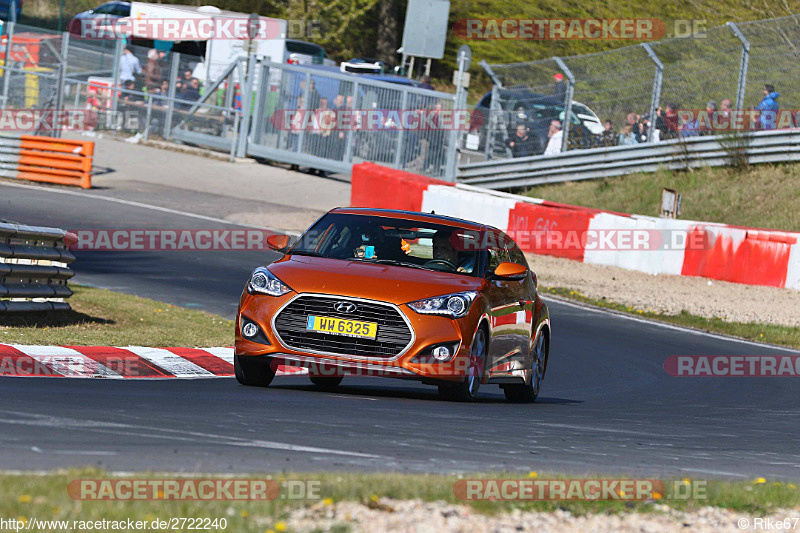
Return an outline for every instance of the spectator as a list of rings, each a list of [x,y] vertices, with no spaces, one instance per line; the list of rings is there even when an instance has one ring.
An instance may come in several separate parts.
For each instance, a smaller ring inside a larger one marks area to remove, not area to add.
[[[141,75],[143,71],[139,59],[127,48],[126,48],[120,60],[120,69],[119,80],[121,84],[132,80],[135,84],[136,79],[135,75]]]
[[[315,87],[315,81],[312,79],[309,86],[308,93],[308,105],[307,109],[318,109],[321,97]],[[306,80],[304,79],[300,81],[300,95],[304,95],[306,87]]]
[[[192,70],[191,69],[187,69],[186,71],[185,69],[183,76],[183,80],[186,85],[189,85],[193,76],[192,74]]]
[[[650,119],[649,114],[645,113],[647,114],[640,116],[638,115],[636,116],[637,120],[633,130],[636,136],[636,141],[642,143],[647,142],[648,133],[650,125]]]
[[[663,109],[660,105],[656,110],[656,116],[654,124],[654,141],[657,142],[661,137],[665,137],[667,129],[666,124],[664,118],[664,114]]]
[[[617,145],[617,134],[613,127],[612,123],[609,119],[604,122],[604,130],[601,136],[601,142],[603,146],[613,146]]]
[[[565,101],[566,91],[566,86],[563,80],[564,76],[560,73],[556,73],[553,77],[555,81],[553,97],[561,102]]]
[[[561,122],[558,120],[552,120],[548,132],[549,140],[543,155],[555,155],[561,152],[561,147],[563,138],[563,134]]]
[[[629,124],[626,124],[623,129],[619,137],[618,145],[622,146],[629,145],[637,145],[636,135],[633,131],[633,126]]]
[[[127,80],[124,84],[125,91],[121,93],[120,99],[123,101],[132,103],[135,102],[143,102],[144,100],[142,95],[135,92],[128,92],[131,91],[135,91],[136,89],[134,80]]]
[[[180,96],[180,99],[192,102],[198,101],[201,97],[200,90],[199,92],[200,85],[200,81],[196,78],[191,78],[191,79],[187,87],[186,86]],[[188,102],[184,102],[179,106],[184,109],[189,109],[193,106]]]
[[[634,141],[638,143],[639,125],[638,123],[640,118],[636,113],[632,112],[627,115],[626,120],[625,127],[630,126],[631,130],[634,135]]]
[[[763,90],[764,96],[762,100],[755,109],[761,111],[759,118],[761,129],[766,130],[775,129],[777,112],[779,109],[779,104],[777,100],[780,95],[779,93],[775,91],[774,86],[770,84],[766,84]]]
[[[677,105],[673,103],[674,104],[668,104],[666,110],[664,118],[665,131],[661,137],[665,139],[671,139],[677,137],[679,130],[679,119],[677,111]]]
[[[716,101],[711,100],[707,102],[705,113],[706,113],[707,117],[703,117],[702,123],[698,118],[698,135],[714,135],[715,124],[718,124],[717,109],[718,109]]]
[[[512,152],[512,157],[523,157],[535,155],[533,148],[533,143],[527,131],[527,128],[523,125],[518,125],[516,129],[516,134],[507,143]]]
[[[162,79],[162,68],[161,59],[163,58],[164,52],[160,52],[154,48],[148,51],[147,61],[145,67],[145,85],[148,92],[152,91],[160,86]]]
[[[731,100],[725,97],[720,103],[720,108],[719,112],[723,118],[728,119],[731,117]]]
[[[426,75],[421,78],[421,82],[423,82],[417,87],[421,89],[431,90],[435,90],[434,86],[431,84],[432,78],[428,75]]]

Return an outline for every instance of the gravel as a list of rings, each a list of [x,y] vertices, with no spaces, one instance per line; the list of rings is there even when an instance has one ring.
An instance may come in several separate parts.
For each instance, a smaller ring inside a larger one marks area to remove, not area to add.
[[[540,255],[528,255],[528,261],[543,286],[568,288],[579,291],[584,296],[595,299],[605,298],[612,302],[631,306],[638,310],[677,314],[684,310],[690,313],[708,318],[719,318],[733,322],[775,324],[796,327],[800,326],[800,290],[746,285],[702,278],[667,275],[653,275],[610,266],[588,264],[566,259]]]
[[[395,500],[382,498],[365,504],[352,502],[318,503],[313,506],[294,510],[285,522],[286,530],[299,532],[341,530],[345,525],[352,533],[369,532],[389,532],[430,533],[519,532],[555,533],[568,532],[688,532],[697,533],[754,531],[755,517],[744,513],[706,506],[693,511],[676,511],[662,504],[654,504],[652,513],[630,513],[618,515],[598,514],[575,516],[566,511],[542,512],[515,511],[491,516],[478,513],[468,506],[417,500]],[[800,514],[796,511],[777,511],[764,518],[781,521]],[[747,520],[749,527],[739,527],[740,521]],[[794,531],[790,529],[777,528],[770,531]]]

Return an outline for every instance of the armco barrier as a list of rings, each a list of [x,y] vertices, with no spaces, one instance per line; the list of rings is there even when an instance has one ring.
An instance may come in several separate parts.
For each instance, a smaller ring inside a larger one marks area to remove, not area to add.
[[[67,310],[71,307],[63,299],[73,295],[66,282],[75,274],[68,266],[76,259],[67,248],[64,240],[70,236],[62,229],[0,223],[0,313],[9,312]]]
[[[351,203],[355,207],[378,207],[430,212],[462,218],[492,225],[512,235],[523,251],[563,257],[588,263],[609,265],[656,274],[698,276],[740,283],[800,289],[800,233],[738,227],[721,224],[616,213],[562,204],[441,181],[368,163],[353,166]],[[567,247],[550,247],[546,238],[531,238],[544,232],[572,233],[576,235],[595,235],[622,230],[652,230],[664,235],[679,237],[675,245],[644,250],[615,250],[592,248],[582,245]],[[685,242],[703,242],[702,246],[686,247]]]
[[[85,189],[91,188],[91,176],[94,146],[93,141],[82,141],[30,135],[11,137],[5,135],[0,137],[0,176],[32,181],[79,186]]]

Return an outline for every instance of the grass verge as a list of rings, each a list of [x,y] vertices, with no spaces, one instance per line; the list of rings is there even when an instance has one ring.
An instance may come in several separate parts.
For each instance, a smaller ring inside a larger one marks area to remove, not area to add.
[[[635,316],[715,333],[729,335],[758,342],[787,346],[796,348],[800,348],[800,328],[778,325],[732,322],[717,318],[706,318],[683,311],[679,314],[672,315],[640,310],[632,306],[616,303],[603,298],[597,299],[588,297],[575,290],[562,287],[549,287],[539,286],[539,291],[545,294],[551,294],[588,304],[629,314]]]
[[[635,174],[612,178],[545,185],[529,189],[524,194],[557,202],[619,212],[658,216],[662,187],[670,188],[682,193],[681,218],[726,224],[794,231],[800,231],[800,211],[796,208],[800,201],[800,165],[756,165],[745,169],[705,167],[691,171],[673,171],[663,170],[655,173]]]
[[[301,486],[298,481],[314,482],[302,485],[315,492],[311,498],[291,499],[280,496],[270,501],[76,501],[66,493],[69,481],[83,479],[119,479],[103,471],[92,469],[72,469],[43,475],[0,474],[0,515],[7,518],[49,520],[164,520],[173,517],[226,518],[228,531],[281,531],[287,529],[283,522],[293,508],[310,505],[329,506],[337,502],[359,502],[375,509],[390,511],[380,499],[384,498],[463,503],[454,496],[453,486],[463,476],[447,475],[431,475],[348,473],[340,472],[235,476],[240,479],[272,479],[278,482],[283,496],[289,493],[284,489],[290,485]],[[468,503],[478,512],[488,514],[509,512],[515,509],[542,511],[566,510],[577,515],[597,513],[655,512],[654,501],[679,510],[692,510],[710,505],[742,512],[762,515],[776,510],[797,508],[800,504],[800,491],[795,484],[762,479],[746,481],[692,480],[663,479],[668,496],[660,500],[642,501],[486,501]],[[530,478],[547,479],[570,479],[564,476],[531,474],[498,474],[470,475],[470,479]],[[705,492],[695,492],[696,499],[680,499],[669,496],[673,487],[705,487]],[[182,476],[154,474],[136,474],[133,478],[178,479]],[[595,479],[609,476],[591,476]]]
[[[69,285],[75,294],[68,299],[73,309],[67,312],[29,313],[20,313],[0,315],[0,343],[55,345],[78,345],[125,346],[130,345],[153,346],[183,346],[192,347],[233,346],[233,322],[219,316],[196,310],[190,310],[157,301],[107,290],[76,285]]]

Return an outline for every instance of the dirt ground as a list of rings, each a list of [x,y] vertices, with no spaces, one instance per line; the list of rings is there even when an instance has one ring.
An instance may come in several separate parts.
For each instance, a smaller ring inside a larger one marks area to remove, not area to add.
[[[677,314],[684,310],[693,314],[709,318],[717,317],[734,322],[776,324],[796,327],[800,326],[800,290],[745,285],[703,278],[663,275],[653,275],[610,266],[587,264],[567,259],[541,255],[527,255],[531,267],[537,275],[541,285],[549,287],[563,287],[579,291],[582,295],[596,299],[605,298],[610,301],[647,311]]]
[[[539,533],[588,532],[640,533],[645,532],[690,532],[697,533],[753,531],[762,523],[749,514],[711,507],[704,507],[691,512],[673,510],[664,505],[655,504],[653,513],[632,513],[621,515],[594,514],[583,516],[575,516],[568,512],[559,510],[551,513],[515,511],[494,516],[481,515],[465,505],[454,505],[441,502],[403,501],[382,499],[369,505],[347,502],[321,504],[293,511],[286,522],[286,529],[299,532],[316,531],[342,531],[346,525],[352,533],[369,532],[394,532],[439,533],[443,532],[468,533],[479,531],[498,533],[535,532]],[[798,515],[795,510],[758,518],[775,520]],[[793,520],[787,529],[777,528],[781,531],[793,531]]]

